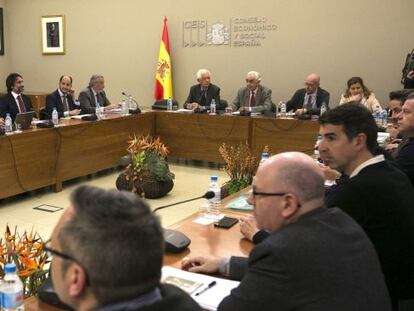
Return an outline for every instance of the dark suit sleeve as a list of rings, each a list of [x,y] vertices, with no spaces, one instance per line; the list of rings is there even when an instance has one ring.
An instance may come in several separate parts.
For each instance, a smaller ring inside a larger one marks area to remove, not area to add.
[[[302,106],[303,106],[303,102],[302,100],[302,104],[300,99],[301,97],[301,90],[297,90],[299,91],[296,91],[292,98],[287,102],[286,107],[287,107],[286,111],[288,112],[292,110],[294,111],[298,109]]]
[[[60,109],[59,108],[58,102],[56,97],[53,92],[52,94],[49,94],[46,98],[46,111],[48,115],[49,118],[51,118],[53,111],[53,110],[55,107],[57,111],[60,119],[61,118],[64,117],[64,114],[62,110]]]
[[[111,104],[108,98],[107,97],[105,92],[103,92],[105,91],[101,92],[101,95],[104,101],[103,106],[105,107]]]
[[[195,101],[194,96],[194,94],[195,90],[193,85],[190,89],[189,94],[184,104],[184,107],[182,108],[186,109],[187,108],[187,104],[190,103],[196,102]]]
[[[401,169],[410,179],[413,186],[414,186],[414,141],[412,141],[401,149],[398,154],[395,160],[398,165],[399,165]]]
[[[213,95],[214,100],[215,100],[217,108],[220,104],[220,88],[218,87],[216,87],[216,89]]]
[[[222,311],[239,310],[237,311],[264,310],[279,310],[277,311],[291,310],[289,301],[292,297],[291,282],[288,275],[288,269],[286,266],[286,261],[281,258],[280,251],[269,245],[260,244],[262,247],[258,246],[253,250],[250,256],[250,261],[249,268],[238,287],[232,290],[230,295],[223,299],[217,310]],[[270,306],[269,302],[272,302]]]
[[[6,104],[4,96],[3,98],[0,98],[0,117],[4,119],[5,119],[6,115],[6,110],[7,112]]]
[[[91,100],[91,99],[85,91],[84,91],[80,93],[78,98],[80,102],[81,113],[84,114],[94,114],[95,112],[95,107],[92,105]]]

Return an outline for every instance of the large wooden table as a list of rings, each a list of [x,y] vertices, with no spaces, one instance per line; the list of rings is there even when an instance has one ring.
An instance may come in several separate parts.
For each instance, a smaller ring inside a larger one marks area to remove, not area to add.
[[[252,243],[243,237],[239,230],[239,224],[234,225],[231,229],[222,229],[214,227],[213,224],[209,225],[200,225],[192,221],[200,216],[196,213],[169,227],[171,229],[178,230],[188,236],[192,242],[187,250],[179,254],[173,254],[165,253],[163,265],[180,268],[182,259],[187,256],[204,255],[227,256],[248,256],[253,247]],[[36,297],[31,297],[25,300],[25,311],[59,311],[59,309],[44,303]],[[238,218],[249,213],[241,211],[239,212],[224,208],[228,202],[238,195],[237,194],[225,199],[222,203],[223,211],[224,215]]]
[[[257,117],[252,118],[235,116],[217,116],[163,112],[149,112],[123,117],[112,115],[105,120],[92,122],[76,120],[64,120],[60,122],[65,126],[49,129],[31,129],[19,134],[0,137],[0,199],[54,184],[56,191],[61,191],[63,181],[97,172],[115,166],[119,158],[126,154],[127,140],[132,135],[150,134],[160,136],[170,149],[170,155],[177,158],[223,162],[218,150],[221,143],[234,144],[247,141],[252,150],[259,155],[265,145],[269,146],[271,154],[286,151],[309,151],[313,148],[318,129],[318,122]]]

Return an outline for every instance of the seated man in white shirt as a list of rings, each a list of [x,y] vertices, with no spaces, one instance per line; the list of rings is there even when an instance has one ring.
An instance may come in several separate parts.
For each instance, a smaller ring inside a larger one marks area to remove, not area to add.
[[[104,90],[105,86],[105,81],[103,76],[95,74],[90,79],[88,87],[82,91],[79,95],[79,100],[82,114],[94,114],[96,109],[97,103],[99,103],[100,107],[104,107],[104,111],[114,109],[119,107],[119,104],[111,104],[106,95]]]
[[[0,117],[5,118],[8,112],[9,113],[14,123],[17,114],[26,112],[33,111],[33,109],[30,98],[23,94],[24,88],[24,82],[23,78],[20,74],[16,73],[10,73],[6,79],[7,95],[0,99]]]
[[[50,118],[52,115],[53,109],[56,108],[59,118],[76,115],[80,114],[80,109],[75,105],[74,98],[74,90],[72,90],[72,77],[67,75],[62,75],[59,80],[59,88],[55,91],[46,97],[46,110]]]
[[[272,91],[267,87],[261,84],[261,77],[259,73],[255,71],[249,71],[246,76],[246,86],[239,89],[236,97],[233,102],[227,110],[234,111],[249,111],[257,113],[262,113],[265,111],[270,111],[272,106],[272,102],[271,97]]]

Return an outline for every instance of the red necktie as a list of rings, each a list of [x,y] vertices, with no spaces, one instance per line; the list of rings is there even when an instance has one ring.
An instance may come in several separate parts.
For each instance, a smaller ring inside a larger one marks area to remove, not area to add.
[[[250,107],[255,107],[256,103],[255,98],[255,94],[253,90],[251,93],[250,103]]]
[[[22,113],[26,112],[26,108],[23,102],[21,95],[18,95],[17,98],[18,103],[21,114]]]

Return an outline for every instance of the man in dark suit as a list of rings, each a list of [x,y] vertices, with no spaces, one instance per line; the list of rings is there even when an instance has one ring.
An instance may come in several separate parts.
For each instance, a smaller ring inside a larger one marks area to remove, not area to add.
[[[320,114],[320,109],[323,103],[328,109],[330,94],[325,90],[320,87],[320,79],[319,75],[312,73],[306,78],[305,83],[305,88],[297,90],[291,99],[287,102],[286,106],[288,112],[293,111],[297,115],[307,114],[318,115]]]
[[[261,80],[261,77],[259,73],[255,71],[247,72],[246,79],[246,86],[239,89],[237,95],[235,99],[229,108],[233,111],[243,111],[241,110],[249,111],[257,113],[262,113],[265,111],[270,111],[272,107],[271,93],[273,92],[268,88],[260,84]]]
[[[209,109],[212,100],[214,99],[216,104],[217,110],[221,109],[220,104],[220,88],[217,86],[211,83],[211,73],[206,69],[201,69],[197,72],[196,77],[198,84],[192,86],[189,93],[188,97],[184,105],[184,108],[193,110],[197,109],[204,110]]]
[[[414,92],[408,96],[403,105],[402,108],[397,117],[398,119],[398,132],[404,136],[404,140],[400,144],[395,155],[395,160],[402,170],[409,178],[414,187]]]
[[[259,228],[271,232],[270,236],[254,247],[248,258],[236,257],[227,258],[207,257],[196,257],[183,260],[183,268],[193,272],[213,273],[220,272],[242,282],[220,304],[217,310],[278,310],[282,311],[293,310],[343,311],[356,310],[391,310],[388,294],[375,249],[364,232],[354,220],[339,209],[328,209],[324,207],[324,177],[318,165],[307,155],[295,152],[277,154],[261,164],[253,182],[252,191],[248,199],[249,204],[254,205],[254,212]]]
[[[136,310],[149,311],[201,311],[200,307],[187,293],[172,285],[160,283],[164,246],[163,232],[158,217],[153,214],[146,202],[131,193],[105,190],[83,185],[72,193],[70,206],[65,210],[54,229],[49,243],[45,246],[45,250],[52,255],[51,274],[54,287],[59,298],[73,310],[130,311]],[[105,249],[111,250],[103,256],[96,256],[91,254],[98,254]],[[119,256],[127,252],[128,256]]]
[[[33,111],[33,109],[30,98],[21,93],[24,91],[24,82],[23,78],[20,74],[16,73],[10,73],[6,79],[7,95],[0,99],[0,117],[5,118],[8,112],[9,113],[14,123],[15,118],[18,113],[22,113],[26,112]]]
[[[382,154],[378,154],[377,137],[377,126],[370,112],[362,105],[354,102],[339,106],[326,112],[320,119],[320,132],[322,139],[319,145],[320,156],[326,165],[349,176],[348,180],[340,184],[334,194],[330,195],[327,201],[328,207],[337,206],[350,215],[363,228],[374,245],[376,249],[395,310],[399,301],[414,300],[414,211],[413,207],[414,197],[414,190],[407,176],[392,162],[386,160]]]
[[[93,75],[90,79],[89,86],[84,90],[80,93],[78,98],[80,103],[81,113],[84,114],[94,114],[96,109],[96,104],[98,101],[100,106],[104,111],[120,107],[119,104],[111,104],[106,95],[105,90],[104,92],[105,84],[104,77],[101,75]]]
[[[54,108],[56,108],[60,119],[61,118],[80,114],[80,110],[75,104],[73,96],[74,92],[71,88],[72,86],[72,77],[66,75],[62,75],[59,80],[59,88],[55,91],[46,97],[46,111],[50,119]]]

